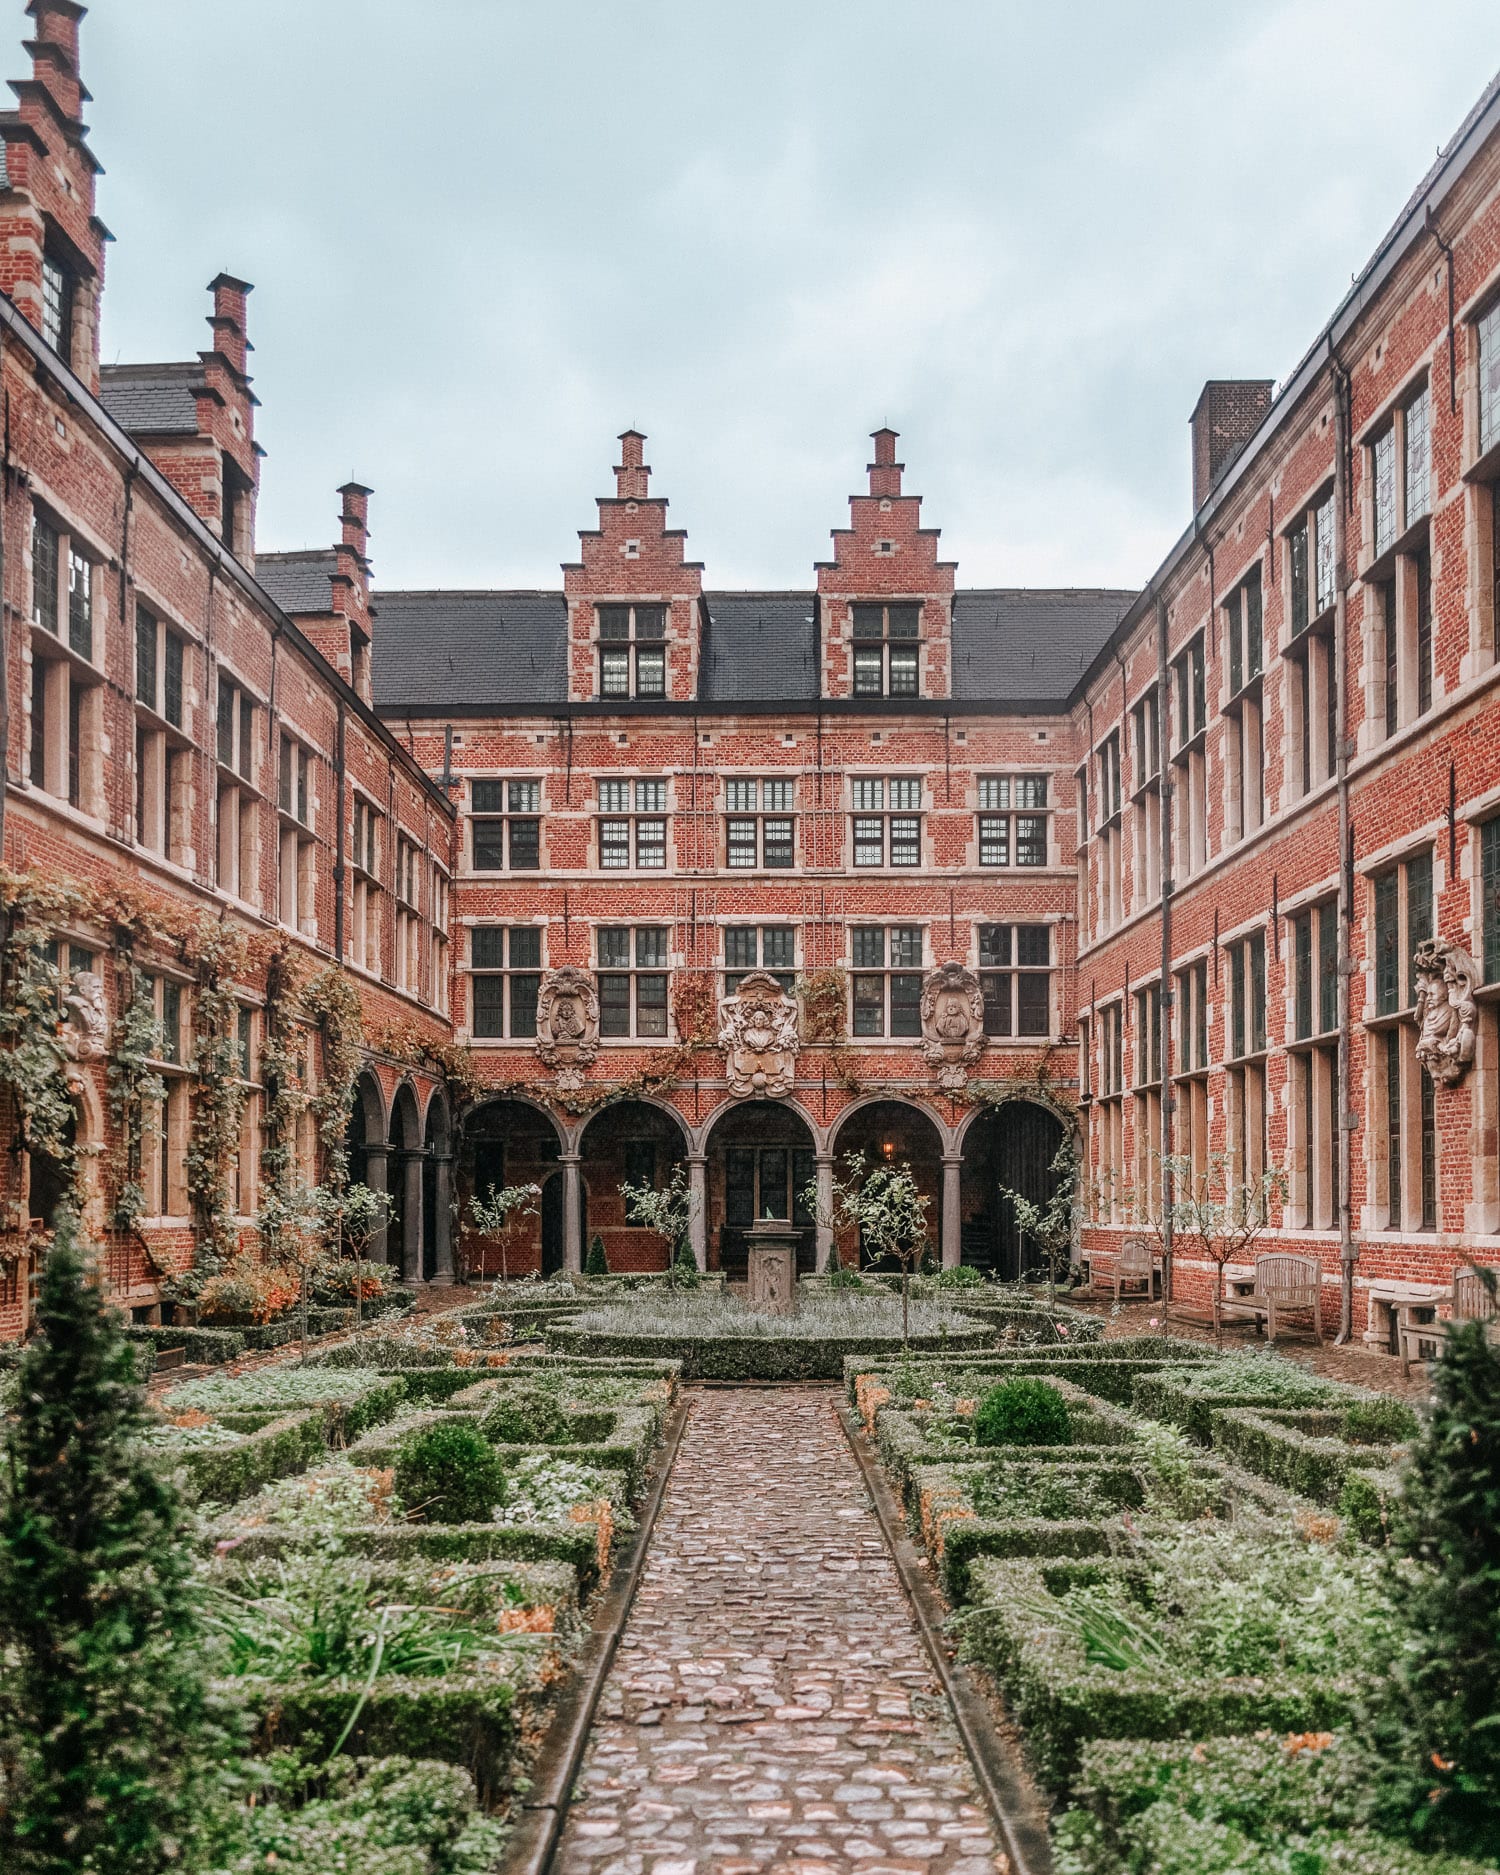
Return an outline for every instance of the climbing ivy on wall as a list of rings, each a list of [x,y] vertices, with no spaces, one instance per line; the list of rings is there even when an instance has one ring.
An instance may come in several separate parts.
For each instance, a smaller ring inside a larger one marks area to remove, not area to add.
[[[121,954],[117,970],[117,1013],[106,1063],[108,1099],[116,1139],[110,1166],[111,1216],[117,1228],[133,1231],[147,1207],[142,1181],[142,1163],[145,1138],[166,1095],[166,1085],[151,1063],[160,1059],[165,1039],[147,979],[128,952]]]

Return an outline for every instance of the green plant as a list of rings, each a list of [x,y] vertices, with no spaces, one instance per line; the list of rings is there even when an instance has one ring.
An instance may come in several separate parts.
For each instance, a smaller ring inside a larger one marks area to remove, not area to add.
[[[1388,1534],[1390,1505],[1370,1473],[1355,1469],[1346,1476],[1336,1506],[1338,1514],[1346,1523],[1349,1533],[1356,1541],[1366,1544],[1384,1543]]]
[[[999,1194],[1010,1201],[1020,1235],[1042,1253],[1048,1281],[1049,1299],[1055,1299],[1057,1278],[1070,1262],[1082,1211],[1080,1188],[1080,1157],[1073,1133],[1065,1131],[1048,1169],[1053,1188],[1045,1205],[1040,1205],[1022,1193],[1000,1184]]]
[[[496,1444],[547,1444],[564,1442],[568,1435],[568,1420],[555,1395],[534,1387],[515,1387],[500,1393],[479,1424],[485,1438]]]
[[[394,1470],[395,1492],[407,1514],[431,1522],[457,1523],[488,1520],[508,1496],[505,1462],[475,1424],[451,1421],[420,1428],[401,1443]]]
[[[836,1234],[841,1230],[852,1230],[866,1253],[874,1260],[888,1258],[898,1264],[901,1276],[902,1339],[910,1339],[910,1287],[912,1274],[920,1265],[928,1244],[927,1212],[931,1201],[920,1192],[909,1162],[894,1166],[868,1161],[861,1152],[846,1154],[847,1178],[831,1180],[831,1199],[821,1200],[816,1180],[807,1186],[804,1201],[819,1223]]]
[[[522,1185],[498,1187],[491,1184],[483,1196],[476,1194],[470,1198],[470,1216],[475,1229],[481,1236],[498,1242],[501,1254],[501,1279],[508,1282],[508,1255],[512,1234],[519,1224],[539,1211],[541,1188],[535,1182]]]
[[[5,1799],[0,1805],[0,1863],[10,1875],[154,1875],[169,1862],[183,1858],[232,1769],[235,1752],[226,1716],[210,1694],[197,1637],[201,1612],[190,1549],[175,1491],[140,1439],[147,1423],[131,1351],[107,1310],[69,1230],[60,1230],[44,1269],[37,1316],[39,1336],[23,1357],[17,1403],[5,1435],[6,1492],[0,1515],[0,1751]]]
[[[583,1273],[589,1277],[604,1277],[610,1274],[605,1247],[601,1236],[596,1231],[591,1240]]]
[[[1413,1448],[1406,1486],[1394,1516],[1395,1547],[1417,1565],[1390,1571],[1391,1594],[1402,1629],[1375,1710],[1375,1732],[1391,1765],[1383,1785],[1385,1816],[1400,1823],[1418,1842],[1477,1852],[1495,1846],[1500,1806],[1500,1352],[1482,1322],[1455,1324],[1433,1373],[1434,1407],[1426,1432]]]
[[[1041,1379],[1024,1376],[1001,1382],[987,1392],[974,1413],[974,1437],[977,1444],[1065,1445],[1071,1442],[1072,1428],[1068,1405],[1057,1389]]]
[[[665,1186],[657,1188],[645,1183],[622,1182],[620,1189],[631,1224],[657,1231],[664,1240],[668,1256],[668,1281],[671,1286],[696,1287],[699,1272],[691,1246],[691,1225],[693,1201],[687,1168],[679,1163],[673,1170]]]
[[[1388,1396],[1352,1402],[1342,1413],[1341,1428],[1343,1438],[1351,1443],[1378,1445],[1400,1443],[1414,1439],[1420,1433],[1420,1422],[1411,1408],[1401,1401]]]

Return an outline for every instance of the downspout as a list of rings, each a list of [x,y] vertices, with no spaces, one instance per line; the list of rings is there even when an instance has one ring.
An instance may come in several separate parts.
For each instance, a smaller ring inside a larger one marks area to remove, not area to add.
[[[346,714],[344,704],[340,698],[337,714],[335,760],[336,822],[334,877],[335,900],[334,909],[334,947],[337,964],[343,966],[345,953],[346,799]]]
[[[1172,786],[1169,762],[1170,676],[1168,657],[1168,613],[1165,598],[1157,597],[1157,665],[1159,796],[1159,868],[1161,907],[1160,922],[1159,1067],[1161,1094],[1159,1111],[1163,1265],[1162,1284],[1164,1314],[1173,1294],[1174,1218],[1175,1193],[1171,1170],[1175,1097],[1172,1080],[1172,1015],[1174,1003],[1171,970],[1172,948],[1171,910],[1174,886],[1171,872],[1172,810]]]
[[[1359,1254],[1352,1232],[1351,1203],[1352,1121],[1350,1063],[1350,985],[1353,966],[1353,883],[1347,859],[1351,848],[1348,733],[1347,506],[1351,496],[1347,452],[1350,435],[1349,377],[1329,344],[1335,401],[1334,546],[1336,587],[1334,629],[1336,770],[1339,856],[1337,914],[1339,941],[1337,972],[1337,1144],[1339,1169],[1340,1323],[1336,1345],[1348,1344],[1353,1332],[1354,1269]]]

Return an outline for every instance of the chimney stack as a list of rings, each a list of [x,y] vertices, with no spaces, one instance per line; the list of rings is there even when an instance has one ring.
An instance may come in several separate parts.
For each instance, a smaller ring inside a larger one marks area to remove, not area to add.
[[[643,462],[644,433],[628,429],[619,438],[622,445],[622,461],[615,469],[617,480],[617,498],[643,500],[647,498],[650,469]]]
[[[901,480],[904,464],[896,462],[895,449],[898,433],[886,426],[872,433],[875,449],[875,461],[867,466],[870,479],[870,495],[883,498],[895,498],[901,495]]]
[[[1193,509],[1196,514],[1206,502],[1225,469],[1258,428],[1272,402],[1274,380],[1208,380],[1204,386],[1191,417]]]
[[[25,11],[35,20],[35,37],[25,43],[33,61],[33,77],[48,90],[68,123],[77,125],[86,93],[81,84],[79,72],[79,23],[87,9],[73,0],[31,0]]]
[[[373,491],[367,486],[352,481],[341,486],[337,491],[342,498],[341,517],[341,544],[355,552],[362,568],[367,565],[369,500]]]

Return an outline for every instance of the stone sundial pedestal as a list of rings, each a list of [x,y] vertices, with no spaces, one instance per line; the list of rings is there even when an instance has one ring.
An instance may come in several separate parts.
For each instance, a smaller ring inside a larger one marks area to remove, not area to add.
[[[748,1306],[767,1313],[787,1314],[794,1312],[796,1304],[798,1232],[787,1221],[763,1218],[753,1224],[748,1235]]]

